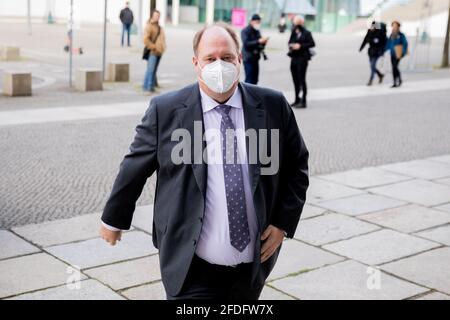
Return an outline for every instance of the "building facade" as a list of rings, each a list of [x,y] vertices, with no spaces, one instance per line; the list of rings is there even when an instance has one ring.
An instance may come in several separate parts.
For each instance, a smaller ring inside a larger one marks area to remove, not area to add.
[[[219,21],[232,22],[233,9],[239,8],[245,10],[247,20],[254,13],[259,13],[263,18],[263,24],[266,26],[276,26],[282,13],[284,13],[289,17],[300,13],[306,17],[308,27],[314,31],[323,32],[335,32],[340,28],[351,22],[360,15],[360,0],[166,0],[169,14],[169,20],[174,20],[170,13],[176,5],[180,8],[179,22],[186,23],[207,23],[213,21]],[[157,4],[159,0],[155,0]]]

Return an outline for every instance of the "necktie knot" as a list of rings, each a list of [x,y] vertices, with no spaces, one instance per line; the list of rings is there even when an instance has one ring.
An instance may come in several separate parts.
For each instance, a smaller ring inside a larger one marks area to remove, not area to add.
[[[214,108],[223,116],[221,117],[228,116],[231,109],[231,106],[227,105],[219,105]]]

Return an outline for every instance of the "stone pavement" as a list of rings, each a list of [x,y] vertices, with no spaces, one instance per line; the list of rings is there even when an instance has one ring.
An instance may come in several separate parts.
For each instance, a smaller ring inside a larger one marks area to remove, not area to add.
[[[317,176],[312,177],[306,205],[295,238],[284,242],[278,263],[270,276],[261,298],[266,299],[450,299],[450,155]],[[165,299],[165,294],[160,278],[157,251],[152,245],[151,236],[152,206],[141,206],[136,209],[131,231],[126,231],[121,242],[112,248],[97,236],[100,213],[88,214],[68,219],[16,227],[0,230],[0,299]]]

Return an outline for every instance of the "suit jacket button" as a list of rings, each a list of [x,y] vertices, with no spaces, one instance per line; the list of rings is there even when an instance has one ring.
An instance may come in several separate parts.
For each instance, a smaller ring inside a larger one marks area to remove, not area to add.
[[[193,242],[194,247],[195,246],[197,241],[194,239]]]
[[[203,217],[199,217],[199,220],[202,224],[203,221]]]

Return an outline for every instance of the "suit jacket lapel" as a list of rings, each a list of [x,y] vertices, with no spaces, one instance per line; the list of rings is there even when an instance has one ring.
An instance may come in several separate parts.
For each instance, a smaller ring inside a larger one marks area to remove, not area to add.
[[[244,112],[245,128],[247,130],[251,129],[255,130],[258,137],[259,129],[266,129],[266,112],[260,107],[261,101],[250,92],[251,88],[244,83],[240,83],[239,86],[242,95]],[[256,163],[250,163],[249,149],[248,140],[246,145],[247,153],[247,158],[249,161],[248,167],[249,169],[249,175],[252,192],[254,194],[259,180],[260,174],[260,160],[258,155],[256,158],[257,159]],[[256,149],[259,153],[259,136],[258,139],[258,145]]]
[[[206,142],[203,140],[204,130],[203,118],[200,93],[198,83],[193,86],[193,91],[183,103],[185,107],[178,114],[181,128],[184,128],[189,131],[191,139],[191,165],[195,179],[204,199],[206,196],[206,189],[207,167],[203,159],[203,151],[206,147]],[[197,126],[197,131],[195,132],[195,126]],[[201,134],[201,136],[196,136],[195,134]]]

